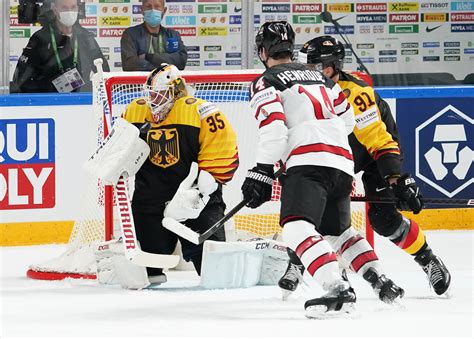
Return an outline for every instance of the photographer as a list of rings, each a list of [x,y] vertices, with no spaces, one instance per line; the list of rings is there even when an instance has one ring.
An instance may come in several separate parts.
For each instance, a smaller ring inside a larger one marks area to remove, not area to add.
[[[93,61],[98,58],[102,58],[104,71],[109,71],[109,66],[92,34],[77,23],[78,15],[78,5],[77,0],[53,0],[51,6],[54,15],[51,21],[43,23],[43,27],[32,36],[19,59],[13,78],[11,92],[35,93],[40,92],[61,92],[92,91],[90,76],[91,71],[96,71]]]
[[[122,67],[124,71],[150,71],[158,67],[163,63],[174,64],[178,69],[183,70],[186,64],[187,58],[187,52],[179,33],[175,30],[163,27],[161,24],[162,19],[166,12],[165,0],[142,0],[142,11],[144,18],[144,23],[139,25],[127,28],[123,33],[121,40],[121,55]]]

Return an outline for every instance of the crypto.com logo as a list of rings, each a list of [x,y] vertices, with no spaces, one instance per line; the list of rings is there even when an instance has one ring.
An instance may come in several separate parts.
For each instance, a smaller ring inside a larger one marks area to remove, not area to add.
[[[451,105],[448,105],[425,122],[415,129],[416,169],[416,175],[428,184],[443,193],[448,197],[452,197],[474,182],[473,176],[468,176],[474,157],[474,137],[472,132],[474,120],[469,117]]]

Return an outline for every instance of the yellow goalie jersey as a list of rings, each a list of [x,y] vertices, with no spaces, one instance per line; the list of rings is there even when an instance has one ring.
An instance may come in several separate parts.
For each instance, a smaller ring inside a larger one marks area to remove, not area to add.
[[[400,175],[401,165],[401,154],[398,141],[398,133],[396,125],[390,111],[388,104],[378,96],[374,89],[359,79],[342,71],[338,83],[352,106],[353,106],[356,123],[353,133],[349,137],[350,143],[353,153],[356,173],[360,171],[365,170],[376,162],[379,171],[383,178]]]
[[[151,111],[144,99],[137,99],[130,103],[123,115],[124,119],[132,123],[140,129],[140,136],[150,145],[150,155],[136,175],[134,202],[149,205],[162,203],[171,199],[182,181],[188,174],[192,162],[197,162],[200,169],[208,171],[221,184],[231,180],[239,164],[236,134],[224,114],[212,103],[189,96],[186,96],[177,100],[165,120],[158,124],[153,122]]]

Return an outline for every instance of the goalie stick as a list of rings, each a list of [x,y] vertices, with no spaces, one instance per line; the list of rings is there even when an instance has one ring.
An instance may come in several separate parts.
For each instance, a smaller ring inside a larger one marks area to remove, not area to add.
[[[466,206],[470,206],[474,207],[474,199],[456,199],[434,198],[422,198],[423,203],[429,205],[443,205]],[[378,203],[396,203],[398,199],[394,198],[372,197],[362,196],[360,197],[351,197],[351,201],[359,202]]]
[[[128,260],[135,265],[148,267],[163,268],[171,268],[178,265],[180,258],[178,255],[169,255],[155,254],[142,251],[139,247],[131,208],[128,189],[124,177],[121,176],[115,188],[115,196],[120,216],[119,220],[125,249],[125,255]]]
[[[196,232],[192,230],[188,227],[172,218],[166,217],[163,219],[162,224],[165,228],[173,232],[183,238],[197,245],[201,244],[211,236],[218,230],[223,227],[226,221],[228,220],[244,207],[249,201],[249,199],[244,199],[233,208],[218,221],[202,234]]]

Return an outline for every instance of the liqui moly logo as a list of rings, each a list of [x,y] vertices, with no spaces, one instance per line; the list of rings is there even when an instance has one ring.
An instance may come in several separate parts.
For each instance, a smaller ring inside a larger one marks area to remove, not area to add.
[[[55,205],[55,123],[53,119],[6,119],[0,121],[0,210],[53,208]]]

